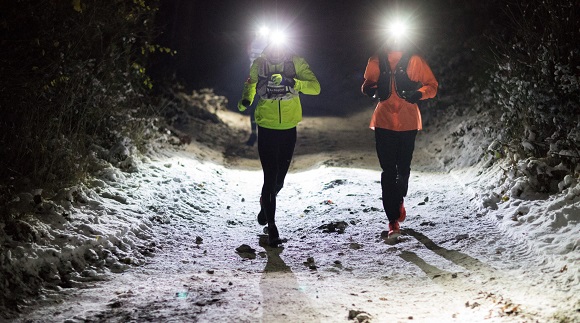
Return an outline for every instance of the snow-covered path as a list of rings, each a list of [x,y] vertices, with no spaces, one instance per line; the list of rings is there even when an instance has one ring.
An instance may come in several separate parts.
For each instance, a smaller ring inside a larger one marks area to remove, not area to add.
[[[91,283],[89,288],[62,290],[57,305],[46,306],[24,316],[22,322],[60,321],[153,322],[342,322],[360,312],[359,319],[369,314],[373,322],[500,322],[543,321],[553,313],[566,295],[549,286],[551,273],[541,273],[542,256],[534,254],[525,243],[503,235],[492,220],[476,212],[468,190],[447,173],[413,172],[407,202],[408,216],[401,241],[391,246],[379,237],[388,224],[381,209],[379,171],[353,168],[321,167],[290,174],[279,198],[277,218],[282,237],[288,239],[283,248],[273,249],[259,243],[265,236],[256,221],[261,175],[260,170],[239,170],[199,161],[183,152],[141,166],[141,171],[128,176],[136,189],[126,201],[130,208],[162,224],[153,227],[152,232],[159,240],[160,250],[143,265],[113,276],[108,281]],[[241,245],[247,245],[256,252],[236,252]]]
[[[388,227],[380,198],[380,175],[366,112],[347,118],[307,118],[301,123],[294,161],[283,190],[279,194],[277,221],[282,238],[288,239],[283,248],[265,247],[263,229],[256,220],[262,176],[255,150],[236,143],[224,148],[216,142],[232,142],[231,133],[203,128],[190,129],[195,141],[184,151],[166,151],[152,159],[131,157],[123,163],[125,172],[109,165],[87,186],[78,186],[66,191],[67,209],[51,209],[52,203],[41,204],[45,214],[37,220],[36,242],[11,249],[6,264],[11,272],[52,282],[39,301],[31,303],[14,322],[345,322],[352,318],[360,322],[444,322],[573,322],[580,317],[578,253],[580,188],[577,184],[553,197],[531,200],[516,198],[504,200],[495,192],[505,172],[501,167],[456,167],[451,173],[443,167],[453,153],[458,162],[478,157],[477,146],[469,144],[470,137],[449,136],[452,127],[443,123],[419,134],[414,155],[409,194],[406,200],[408,216],[402,226],[404,234],[397,244],[387,244],[380,235]],[[247,120],[238,114],[223,112],[220,116],[231,128],[244,129]],[[33,195],[23,197],[21,205],[29,205]],[[457,128],[469,126],[456,119]],[[485,200],[494,208],[481,206]],[[18,286],[28,286],[24,278]]]

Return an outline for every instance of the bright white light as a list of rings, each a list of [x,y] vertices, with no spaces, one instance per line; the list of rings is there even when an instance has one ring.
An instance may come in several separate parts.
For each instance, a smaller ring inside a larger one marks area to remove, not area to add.
[[[400,21],[395,21],[390,24],[389,29],[389,33],[393,36],[398,39],[400,39],[407,36],[408,31],[408,27],[404,22]]]
[[[262,26],[261,28],[260,26],[259,32],[260,36],[265,37],[267,37],[270,33],[270,31],[268,27],[266,26]]]
[[[281,45],[285,44],[287,40],[287,36],[283,31],[279,30],[276,30],[272,32],[271,36],[271,40],[273,44],[277,45]]]

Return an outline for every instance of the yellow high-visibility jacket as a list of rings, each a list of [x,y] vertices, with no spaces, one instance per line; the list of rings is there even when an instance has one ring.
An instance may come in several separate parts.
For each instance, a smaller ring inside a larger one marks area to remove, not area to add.
[[[290,99],[284,100],[271,100],[260,98],[257,105],[255,113],[255,118],[257,125],[265,128],[279,130],[284,130],[294,128],[302,119],[302,107],[298,93]],[[320,84],[304,58],[297,56],[293,56],[292,61],[294,64],[296,72],[294,90],[299,93],[310,95],[318,95],[320,92]],[[251,106],[256,94],[256,86],[258,82],[259,75],[259,67],[264,64],[265,56],[261,56],[254,61],[250,69],[250,75],[244,85],[244,89],[242,95],[242,100],[248,100]],[[277,64],[268,63],[269,70],[279,73],[283,72],[284,62]]]

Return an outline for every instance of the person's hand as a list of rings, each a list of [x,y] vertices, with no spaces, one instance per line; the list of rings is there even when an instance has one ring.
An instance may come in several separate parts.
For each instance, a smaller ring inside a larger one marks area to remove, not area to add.
[[[280,74],[273,74],[271,77],[271,81],[275,83],[277,85],[281,85],[285,86],[294,87],[295,83],[295,80],[292,78],[284,77]]]
[[[250,104],[249,100],[244,99],[239,101],[237,106],[239,111],[243,112],[244,111],[250,106]]]
[[[422,92],[418,91],[414,90],[416,91],[403,91],[402,96],[403,94],[403,98],[408,102],[414,104],[418,102],[419,102],[422,97]]]
[[[374,97],[376,92],[376,88],[373,88],[369,86],[363,88],[363,93],[371,98],[373,98]]]

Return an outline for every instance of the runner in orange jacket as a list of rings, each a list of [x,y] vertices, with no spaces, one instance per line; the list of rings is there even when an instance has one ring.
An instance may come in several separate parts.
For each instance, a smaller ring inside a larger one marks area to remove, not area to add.
[[[426,61],[421,56],[405,51],[404,43],[396,42],[390,42],[388,47],[383,48],[369,59],[364,75],[364,81],[361,88],[362,92],[370,97],[378,97],[380,101],[377,105],[371,118],[370,127],[375,131],[376,149],[380,165],[382,169],[381,178],[382,197],[384,210],[389,220],[389,227],[388,238],[395,238],[400,235],[399,223],[405,219],[406,213],[403,202],[408,190],[408,184],[410,173],[410,169],[416,134],[422,127],[421,115],[417,102],[432,98],[437,94],[438,83]]]

